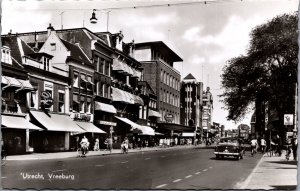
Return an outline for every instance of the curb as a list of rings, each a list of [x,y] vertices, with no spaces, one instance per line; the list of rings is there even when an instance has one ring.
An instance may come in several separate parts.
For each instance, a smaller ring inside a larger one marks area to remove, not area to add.
[[[234,187],[234,189],[240,189],[244,190],[247,189],[248,186],[252,177],[253,177],[254,173],[258,168],[258,166],[262,163],[264,156],[264,154],[256,165],[252,170],[248,177],[247,176],[246,180],[241,183],[238,182]]]

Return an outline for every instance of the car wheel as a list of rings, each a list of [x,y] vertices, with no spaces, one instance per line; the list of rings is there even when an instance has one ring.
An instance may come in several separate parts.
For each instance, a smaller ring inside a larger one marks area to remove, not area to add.
[[[240,155],[239,155],[235,158],[238,160],[240,160]]]

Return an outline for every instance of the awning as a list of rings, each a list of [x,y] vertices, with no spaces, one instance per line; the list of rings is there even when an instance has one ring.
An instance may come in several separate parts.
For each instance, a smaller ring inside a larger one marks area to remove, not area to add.
[[[111,113],[115,113],[113,114],[117,113],[117,112],[116,108],[112,105],[99,102],[95,101],[95,110],[105,111],[106,112]]]
[[[133,122],[130,120],[126,118],[120,117],[115,116],[116,118],[128,124],[134,129],[135,128],[137,128],[141,125],[135,124],[137,123]]]
[[[160,113],[156,111],[149,109],[148,116],[151,117],[149,116],[154,117],[161,118],[162,117]]]
[[[143,132],[140,134],[145,135],[149,135],[154,136],[155,134],[155,133],[154,129],[148,126],[140,126],[139,129]]]
[[[144,105],[143,99],[138,96],[119,89],[118,88],[114,88],[112,87],[113,92],[112,95],[112,100],[114,101],[118,101],[127,103],[131,104]]]
[[[40,130],[44,130],[40,128],[29,122],[25,117],[21,116],[11,116],[1,115],[2,118],[1,125],[2,128],[8,128],[23,129]]]
[[[49,113],[47,114],[43,112],[37,111],[30,111],[30,113],[32,116],[34,118],[45,128],[49,131],[56,131],[75,132],[87,132],[78,126],[69,116],[61,114],[57,114]]]
[[[94,125],[92,123],[88,122],[75,121],[76,124],[87,132],[95,133],[99,133],[106,134],[106,132],[100,129]]]
[[[163,133],[155,132],[155,135],[165,135]]]
[[[195,135],[195,133],[183,132],[181,136],[184,137],[194,137]]]
[[[4,84],[8,85],[2,88],[11,87],[16,87],[21,88],[17,91],[24,90],[34,90],[33,86],[30,84],[29,80],[23,80],[10,77],[6,76],[2,76],[2,84]]]

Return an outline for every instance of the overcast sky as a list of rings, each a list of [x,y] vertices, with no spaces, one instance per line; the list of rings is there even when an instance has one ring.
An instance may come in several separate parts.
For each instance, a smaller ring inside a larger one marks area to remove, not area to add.
[[[107,30],[107,11],[101,9],[120,7],[136,7],[138,8],[114,9],[109,12],[109,23],[108,27],[110,32],[114,33],[122,30],[124,35],[124,42],[131,42],[134,38],[135,42],[163,41],[184,60],[182,63],[175,64],[175,68],[181,73],[181,79],[190,73],[199,81],[204,82],[204,88],[210,86],[214,99],[214,104],[213,121],[224,125],[228,129],[236,128],[239,123],[250,124],[250,119],[252,112],[242,121],[236,124],[233,121],[226,121],[227,111],[223,109],[224,105],[220,102],[219,96],[223,91],[220,86],[222,70],[227,60],[245,53],[249,43],[249,34],[254,27],[264,23],[276,16],[285,13],[292,13],[298,10],[299,0],[217,0],[206,4],[202,3],[186,4],[193,1],[151,1],[141,0],[137,1],[133,0],[124,1],[120,0],[110,1],[108,0],[98,1],[12,1],[4,0],[2,3],[2,34],[7,34],[11,29],[13,33],[31,32],[34,31],[45,31],[50,22],[56,29],[61,29],[62,24],[64,29],[71,28],[85,27],[94,32],[101,32]],[[96,14],[98,20],[98,24],[90,24],[89,21],[93,9],[97,9]],[[157,5],[160,4],[170,4],[170,6],[139,8],[139,6],[150,5]],[[175,3],[186,3],[183,5],[171,5]]]

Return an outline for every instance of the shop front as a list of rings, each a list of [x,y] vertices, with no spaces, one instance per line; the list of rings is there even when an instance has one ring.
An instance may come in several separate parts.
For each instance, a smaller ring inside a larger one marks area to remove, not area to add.
[[[40,132],[40,131],[44,130],[42,129],[29,122],[28,117],[27,115],[15,115],[11,114],[11,115],[2,114],[1,128],[3,143],[3,148],[8,155],[23,154],[29,152],[33,152],[33,147],[37,144],[33,142],[32,138],[32,134],[36,131]]]
[[[38,152],[49,152],[66,151],[70,150],[70,138],[72,134],[79,134],[86,133],[86,131],[80,127],[67,115],[55,113],[47,113],[43,111],[36,111],[32,110],[30,113],[31,122],[37,126],[45,130],[46,131],[40,132],[36,132],[34,135],[34,142],[38,144],[36,146],[34,149]]]

